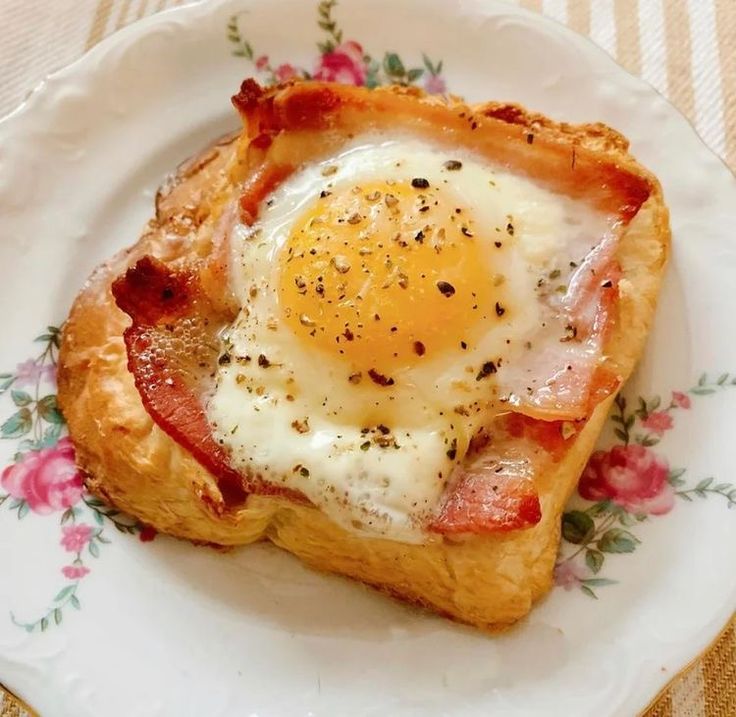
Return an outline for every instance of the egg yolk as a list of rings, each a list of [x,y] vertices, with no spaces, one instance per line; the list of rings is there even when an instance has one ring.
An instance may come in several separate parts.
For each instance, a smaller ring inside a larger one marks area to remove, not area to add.
[[[484,324],[508,318],[503,277],[490,271],[489,250],[502,251],[502,243],[480,235],[495,229],[476,226],[470,214],[447,187],[430,186],[426,179],[418,178],[403,182],[374,182],[322,192],[318,200],[308,208],[294,224],[279,257],[279,302],[283,319],[303,341],[350,362],[352,371],[368,371],[377,382],[391,379],[391,374],[444,352],[462,352]]]

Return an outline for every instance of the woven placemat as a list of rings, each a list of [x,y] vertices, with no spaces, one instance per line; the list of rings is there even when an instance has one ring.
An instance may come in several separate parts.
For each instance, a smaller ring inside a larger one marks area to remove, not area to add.
[[[617,59],[626,69],[646,80],[666,96],[689,118],[706,143],[736,171],[736,0],[517,0],[518,4],[546,14],[590,38]],[[0,115],[14,108],[47,73],[66,65],[109,34],[143,16],[181,4],[183,0],[53,0],[0,0],[0,25],[3,29],[3,41],[0,45]],[[736,717],[736,616],[709,648],[663,690],[643,717]],[[0,717],[27,717],[35,713],[0,688]]]

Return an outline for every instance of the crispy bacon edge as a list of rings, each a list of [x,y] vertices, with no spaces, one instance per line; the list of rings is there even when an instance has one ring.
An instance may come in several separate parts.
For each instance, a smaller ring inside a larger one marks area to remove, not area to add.
[[[215,476],[225,509],[237,508],[245,502],[249,493],[283,496],[298,502],[306,502],[302,494],[241,473],[231,466],[227,453],[214,439],[207,419],[203,401],[204,382],[197,375],[199,366],[191,365],[192,356],[182,352],[177,354],[160,350],[176,332],[181,322],[187,322],[187,330],[196,332],[193,338],[200,347],[209,347],[207,371],[217,364],[217,331],[232,320],[211,302],[204,290],[197,271],[191,268],[175,271],[164,263],[150,256],[145,256],[112,283],[112,292],[118,307],[130,317],[132,322],[123,335],[128,357],[128,369],[133,376],[144,407],[157,425],[176,442],[190,453],[201,465]],[[219,506],[209,501],[210,507],[221,513]]]

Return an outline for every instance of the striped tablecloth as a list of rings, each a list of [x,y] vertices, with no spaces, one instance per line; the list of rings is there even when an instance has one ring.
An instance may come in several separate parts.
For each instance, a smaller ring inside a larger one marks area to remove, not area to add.
[[[706,143],[736,171],[736,0],[515,0],[527,8],[544,13],[592,39],[635,75],[641,76],[671,100],[689,118]],[[110,33],[139,18],[181,4],[181,0],[0,0],[0,26],[4,38],[0,46],[0,116],[15,107],[44,75],[71,62]],[[644,717],[736,717],[736,623],[734,619],[708,651],[670,684],[646,712]],[[26,717],[27,709],[0,689],[0,717]]]

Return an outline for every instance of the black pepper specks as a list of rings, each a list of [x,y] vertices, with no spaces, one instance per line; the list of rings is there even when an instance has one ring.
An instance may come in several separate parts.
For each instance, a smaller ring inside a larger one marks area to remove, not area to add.
[[[455,460],[457,453],[457,438],[453,438],[449,448],[446,452],[447,457],[451,460]]]
[[[267,368],[271,366],[271,363],[267,357],[263,354],[259,354],[257,362],[258,362],[259,367],[263,368]]]
[[[462,167],[462,163],[458,160],[447,160],[443,165],[444,168],[449,171],[459,171]]]
[[[497,372],[496,364],[492,361],[486,361],[481,367],[481,368],[476,376],[476,381],[479,381]]]
[[[425,178],[416,177],[411,180],[411,184],[413,188],[420,189],[427,189],[430,185],[429,181]]]
[[[500,317],[504,315],[506,310],[499,302],[495,302],[495,309],[496,315]]]
[[[455,289],[453,285],[448,282],[444,281],[438,281],[436,284],[439,291],[447,298],[452,297],[455,293]]]
[[[414,352],[419,356],[423,356],[426,352],[426,348],[424,344],[420,341],[415,341],[413,345]]]
[[[392,386],[395,382],[393,378],[385,376],[374,369],[369,369],[368,374],[372,381],[378,385],[384,387]]]

